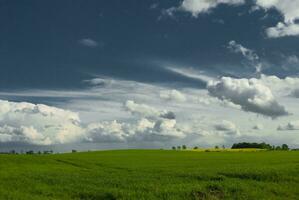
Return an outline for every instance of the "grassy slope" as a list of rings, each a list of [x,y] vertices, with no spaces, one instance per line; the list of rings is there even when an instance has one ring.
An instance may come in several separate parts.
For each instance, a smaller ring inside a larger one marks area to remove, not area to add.
[[[171,151],[149,150],[128,150],[124,151],[111,151],[53,155],[0,155],[0,199],[18,199],[22,200],[47,199],[297,199],[299,195],[299,152],[215,152]]]

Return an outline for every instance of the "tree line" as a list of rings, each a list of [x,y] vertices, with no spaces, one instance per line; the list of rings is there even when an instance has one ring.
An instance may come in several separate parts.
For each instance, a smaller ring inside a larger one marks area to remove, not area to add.
[[[232,145],[231,149],[247,149],[245,148],[258,149],[275,150],[290,150],[289,146],[287,144],[283,144],[280,146],[271,145],[264,142],[260,143],[254,143],[256,142],[251,143],[247,142],[243,142],[239,143],[236,143]],[[173,150],[186,150],[187,148],[187,146],[185,145],[181,145],[177,146],[173,146],[172,149]],[[225,149],[225,147],[223,144],[220,148],[217,144],[214,148],[217,149],[221,149],[219,148]],[[197,146],[195,146],[195,147],[191,148],[196,150],[200,148]]]
[[[16,154],[14,155],[21,154],[25,154],[29,155],[38,154],[52,154],[55,152],[52,150],[36,151],[36,152],[32,150],[26,151],[22,151],[18,152],[14,150],[10,150],[12,151],[2,152],[0,152],[0,154]]]
[[[289,150],[289,148],[287,144],[283,144],[280,146],[271,145],[264,142],[260,143],[255,143],[243,142],[241,143],[237,143],[233,144],[231,148],[234,149],[251,148],[261,149],[274,150]]]

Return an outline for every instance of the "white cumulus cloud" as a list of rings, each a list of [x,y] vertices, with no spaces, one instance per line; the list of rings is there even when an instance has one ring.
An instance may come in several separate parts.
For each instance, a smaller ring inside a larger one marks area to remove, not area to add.
[[[210,94],[211,95],[218,98],[222,100],[226,100],[230,101],[235,104],[240,105],[243,110],[252,112],[260,114],[274,118],[281,116],[288,115],[288,113],[284,107],[277,102],[270,89],[270,88],[264,85],[255,78],[249,79],[236,79],[228,77],[223,77],[218,81],[210,81],[207,87]]]
[[[267,36],[271,38],[275,38],[289,36],[298,36],[299,34],[299,24],[295,22],[299,17],[299,1],[297,0],[257,0],[256,3],[259,6],[267,10],[273,8],[277,10],[281,13],[284,18],[284,22],[279,22],[275,27],[271,27],[266,30]]]
[[[186,98],[184,94],[177,90],[173,89],[174,90],[165,90],[160,92],[160,98],[166,100],[170,101],[185,102],[186,100]]]
[[[19,103],[4,101],[0,100],[0,141],[13,142],[17,142],[41,145],[48,145],[58,143],[74,142],[84,137],[82,128],[81,128],[79,116],[73,112],[40,104],[34,104],[23,102]]]
[[[299,34],[299,24],[291,23],[284,23],[280,22],[274,27],[267,28],[266,32],[268,37],[272,38],[276,38],[288,36],[298,36]]]
[[[174,12],[180,11],[187,12],[191,13],[193,17],[198,17],[199,14],[206,13],[210,12],[211,10],[221,4],[234,5],[240,5],[245,3],[245,1],[243,0],[183,0],[179,6],[177,7],[173,7],[168,9],[166,13],[170,14],[168,15],[173,15]]]

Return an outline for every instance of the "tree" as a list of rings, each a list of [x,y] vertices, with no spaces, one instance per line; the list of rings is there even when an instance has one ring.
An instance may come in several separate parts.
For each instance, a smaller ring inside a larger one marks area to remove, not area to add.
[[[31,155],[34,154],[34,151],[32,150],[28,151],[25,153]]]
[[[287,151],[289,150],[289,148],[287,144],[283,144],[281,148],[282,150]]]
[[[219,149],[219,145],[218,147],[216,144],[215,149]]]
[[[282,149],[280,148],[282,147],[278,146],[274,149],[277,150],[278,150],[278,151]]]
[[[174,146],[173,145],[172,150],[176,150],[176,147]]]
[[[271,150],[273,147],[269,144],[263,143],[265,142],[259,143],[254,143],[242,142],[244,143],[239,143],[233,144],[232,149],[236,149],[249,148],[266,149]]]
[[[222,149],[225,149],[225,145],[222,145]]]
[[[182,149],[185,150],[187,149],[187,146],[186,145],[182,145]]]
[[[74,149],[73,148],[72,153],[76,153],[78,151]]]
[[[177,146],[177,149],[180,150],[181,150],[181,146]]]
[[[10,153],[11,154],[16,154],[16,151],[15,150],[11,150]]]
[[[199,148],[196,146],[192,149],[196,149],[195,150]]]
[[[44,153],[42,154],[53,154],[53,150],[46,150],[42,152]]]

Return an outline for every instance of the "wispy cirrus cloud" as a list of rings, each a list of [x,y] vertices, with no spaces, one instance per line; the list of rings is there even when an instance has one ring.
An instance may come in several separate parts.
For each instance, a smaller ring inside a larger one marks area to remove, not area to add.
[[[227,48],[231,50],[231,51],[235,53],[239,53],[243,55],[250,63],[250,64],[254,66],[256,70],[256,73],[261,73],[263,67],[259,57],[253,50],[247,48],[242,45],[237,43],[237,42],[233,40],[229,42]]]
[[[98,42],[90,38],[85,38],[78,40],[79,44],[83,45],[84,46],[91,47],[89,48],[94,48],[98,46],[99,44]]]

